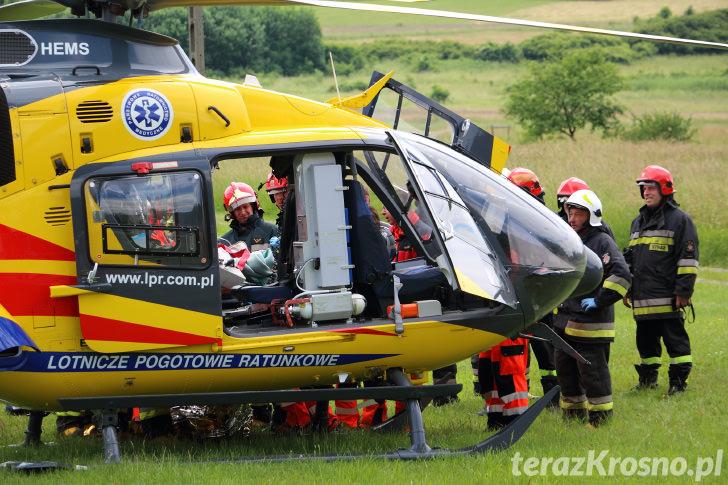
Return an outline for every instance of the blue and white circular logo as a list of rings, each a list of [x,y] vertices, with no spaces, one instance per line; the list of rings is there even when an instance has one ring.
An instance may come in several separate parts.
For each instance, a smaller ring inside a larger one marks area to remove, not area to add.
[[[173,118],[173,112],[171,104],[165,96],[155,90],[147,89],[136,89],[129,92],[124,98],[122,104],[124,123],[128,131],[135,137],[141,140],[150,141],[155,140],[165,135],[171,126]]]

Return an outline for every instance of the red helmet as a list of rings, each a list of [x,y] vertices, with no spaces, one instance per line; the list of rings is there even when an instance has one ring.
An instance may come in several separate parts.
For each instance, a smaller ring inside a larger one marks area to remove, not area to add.
[[[522,188],[531,194],[532,196],[537,197],[542,196],[544,190],[540,183],[538,178],[534,172],[525,168],[515,168],[508,174],[508,179],[516,185]]]
[[[576,177],[570,177],[562,182],[559,187],[557,192],[557,196],[569,196],[578,190],[591,190],[587,183],[580,179]]]
[[[286,177],[278,178],[271,172],[268,176],[266,181],[265,188],[270,197],[272,202],[275,202],[273,195],[274,194],[282,192],[286,192],[288,188],[287,179]]]
[[[231,212],[238,207],[247,203],[253,203],[256,211],[258,207],[257,195],[255,191],[247,184],[239,182],[232,182],[229,187],[227,187],[224,193],[223,200],[226,211]]]
[[[639,177],[637,178],[636,183],[641,186],[641,194],[643,191],[642,186],[650,184],[657,184],[659,187],[662,195],[670,195],[675,192],[672,175],[667,169],[656,165],[650,165],[644,169]]]
[[[557,203],[560,213],[564,211],[564,204],[572,194],[579,190],[590,190],[588,184],[582,180],[576,177],[570,177],[561,183],[557,191]]]

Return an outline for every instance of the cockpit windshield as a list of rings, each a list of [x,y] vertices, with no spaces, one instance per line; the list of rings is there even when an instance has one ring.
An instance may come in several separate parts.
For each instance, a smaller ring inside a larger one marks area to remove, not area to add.
[[[425,166],[433,167],[448,182],[469,213],[467,217],[451,219],[444,227],[459,225],[457,234],[477,244],[477,237],[486,237],[494,245],[503,251],[503,255],[514,265],[540,267],[556,271],[583,271],[585,259],[582,243],[577,234],[569,229],[558,216],[503,177],[445,146],[424,138],[398,133],[398,141],[401,146],[423,171]],[[453,205],[454,197],[450,197],[445,187],[437,188],[437,183],[428,183],[426,190],[431,193],[431,198],[439,198],[442,204]],[[476,236],[469,230],[462,230],[463,226],[458,221],[472,218],[482,233]],[[451,216],[459,211],[449,211]]]

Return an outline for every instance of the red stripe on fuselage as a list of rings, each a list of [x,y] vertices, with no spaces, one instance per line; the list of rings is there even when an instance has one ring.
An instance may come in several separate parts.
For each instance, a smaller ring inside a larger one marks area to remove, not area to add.
[[[43,239],[7,226],[0,223],[0,260],[4,259],[11,260],[21,260],[25,259],[34,260],[48,260],[75,261],[75,252],[55,244]]]
[[[218,342],[221,346],[221,341],[215,337],[210,337],[160,328],[100,317],[81,314],[81,328],[84,339],[102,341],[181,345],[192,345]]]
[[[0,302],[12,315],[19,316],[79,316],[78,301],[77,297],[51,298],[49,287],[59,285],[77,285],[77,277],[71,276],[25,273],[0,273]]]

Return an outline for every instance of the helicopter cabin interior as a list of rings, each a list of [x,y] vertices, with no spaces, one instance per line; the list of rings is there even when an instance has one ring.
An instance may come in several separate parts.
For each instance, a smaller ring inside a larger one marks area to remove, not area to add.
[[[276,256],[267,280],[246,281],[223,290],[222,304],[226,333],[233,335],[271,327],[326,324],[391,320],[396,293],[401,305],[417,302],[412,316],[435,316],[455,307],[453,286],[437,261],[444,253],[442,244],[433,234],[437,227],[416,193],[405,166],[397,154],[389,152],[347,150],[343,151],[291,153],[269,157],[270,165],[260,158],[217,160],[213,182],[217,200],[222,200],[221,191],[232,181],[253,181],[236,178],[235,173],[256,173],[252,166],[271,168],[278,178],[286,177],[289,189],[279,219],[280,240],[278,247],[261,250]],[[390,225],[380,217],[378,206],[386,208],[403,232],[411,248],[408,259],[401,261],[385,237]],[[231,267],[220,264],[222,282]],[[218,238],[227,228],[226,223],[218,227]],[[394,275],[401,284],[395,289]]]

